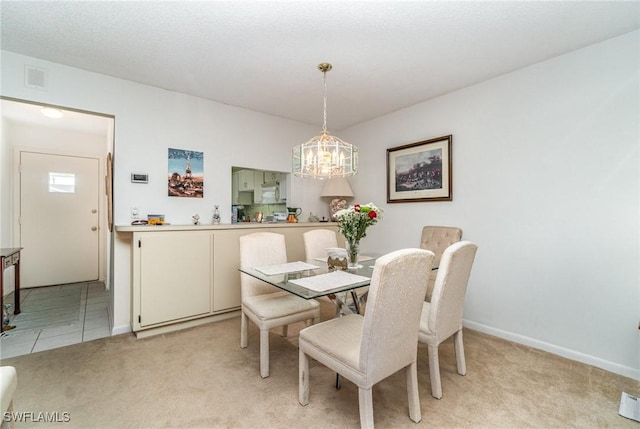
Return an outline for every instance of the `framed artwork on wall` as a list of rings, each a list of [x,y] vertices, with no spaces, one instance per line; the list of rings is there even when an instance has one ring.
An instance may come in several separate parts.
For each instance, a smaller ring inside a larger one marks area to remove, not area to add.
[[[452,142],[452,135],[448,135],[414,143],[408,144],[387,149],[387,203],[412,202],[452,201],[452,158],[451,154]]]
[[[168,151],[168,196],[198,198],[203,198],[204,191],[203,168],[203,152],[169,148]]]

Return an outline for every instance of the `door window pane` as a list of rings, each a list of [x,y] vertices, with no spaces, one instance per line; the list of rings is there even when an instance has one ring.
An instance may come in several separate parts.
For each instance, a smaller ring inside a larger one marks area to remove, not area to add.
[[[49,172],[49,192],[74,193],[75,191],[75,174]]]

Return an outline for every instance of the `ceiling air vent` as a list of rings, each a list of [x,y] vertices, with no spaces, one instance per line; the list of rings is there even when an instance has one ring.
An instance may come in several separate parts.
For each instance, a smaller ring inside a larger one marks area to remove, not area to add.
[[[47,76],[48,74],[46,69],[29,65],[25,65],[25,87],[43,90],[47,90]]]

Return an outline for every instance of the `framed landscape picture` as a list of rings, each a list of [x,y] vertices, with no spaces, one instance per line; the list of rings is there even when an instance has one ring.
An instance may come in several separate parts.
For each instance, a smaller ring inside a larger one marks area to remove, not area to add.
[[[427,140],[387,149],[387,203],[408,202],[452,201],[452,159],[451,155],[452,135]]]

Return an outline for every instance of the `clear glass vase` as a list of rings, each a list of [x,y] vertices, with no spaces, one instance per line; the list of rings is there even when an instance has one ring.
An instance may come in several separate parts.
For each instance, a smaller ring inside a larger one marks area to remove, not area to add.
[[[359,245],[359,241],[350,241],[346,240],[347,260],[347,269],[353,269],[360,268],[363,266],[358,263]]]

